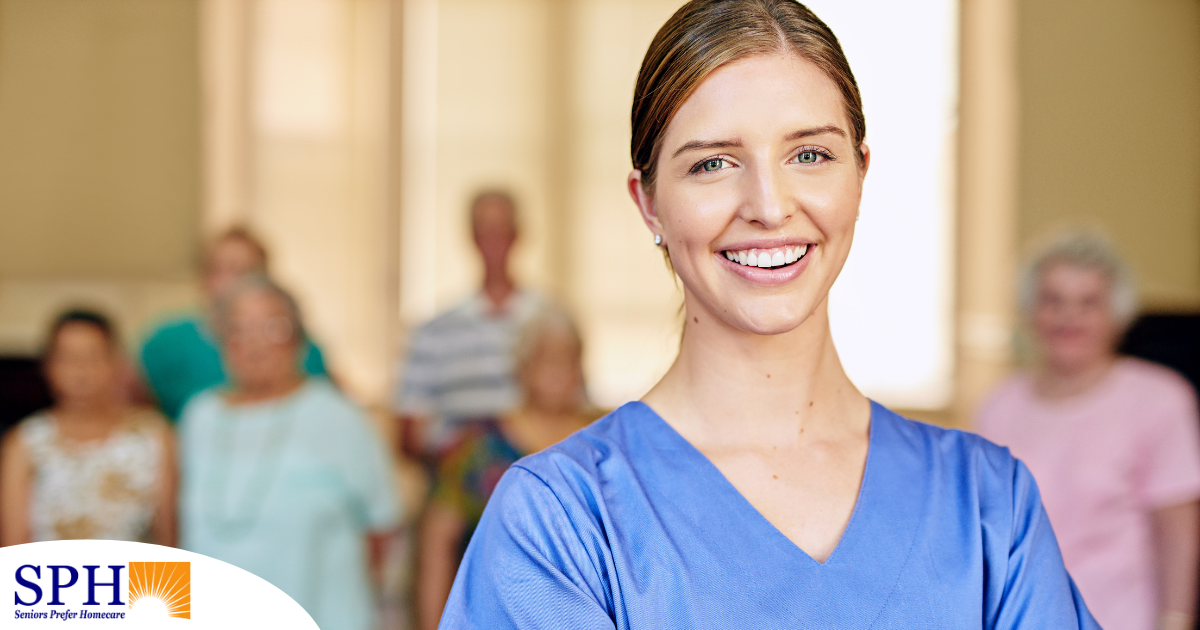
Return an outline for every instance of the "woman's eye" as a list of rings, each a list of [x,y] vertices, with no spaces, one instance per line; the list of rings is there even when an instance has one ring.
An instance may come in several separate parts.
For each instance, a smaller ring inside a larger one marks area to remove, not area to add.
[[[713,158],[702,163],[702,170],[711,172],[719,170],[725,165],[725,160],[720,158]]]
[[[816,163],[821,157],[819,153],[815,151],[804,151],[798,154],[797,159],[798,163]]]

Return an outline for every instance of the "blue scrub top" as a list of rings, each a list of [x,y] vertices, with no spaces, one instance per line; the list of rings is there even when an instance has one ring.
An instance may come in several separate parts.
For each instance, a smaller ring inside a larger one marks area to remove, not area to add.
[[[824,564],[816,562],[768,522],[724,477],[712,463],[645,404],[636,401],[622,407],[554,447],[519,461],[505,474],[492,497],[461,565],[439,628],[570,628],[574,629],[745,628],[923,628],[1099,628],[1068,575],[1032,476],[1008,451],[974,435],[909,421],[873,402],[867,463],[855,510],[839,544]]]

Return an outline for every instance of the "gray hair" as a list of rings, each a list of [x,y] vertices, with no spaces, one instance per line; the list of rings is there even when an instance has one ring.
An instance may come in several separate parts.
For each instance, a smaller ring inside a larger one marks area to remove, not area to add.
[[[1063,264],[1097,270],[1107,276],[1110,282],[1110,314],[1123,325],[1130,323],[1136,315],[1139,307],[1136,283],[1132,271],[1119,255],[1109,240],[1099,233],[1079,230],[1065,233],[1041,247],[1023,268],[1018,281],[1018,303],[1025,316],[1031,315],[1036,302],[1041,273],[1052,265]]]
[[[227,329],[234,305],[245,295],[253,293],[262,293],[279,300],[284,306],[295,340],[305,339],[306,335],[299,306],[292,295],[266,275],[261,273],[253,273],[242,278],[221,295],[214,305],[214,327],[219,336],[223,337]]]
[[[542,341],[551,335],[560,334],[568,337],[582,349],[582,337],[572,317],[565,311],[560,308],[552,306],[545,306],[522,327],[513,355],[518,371],[524,368],[532,359]]]

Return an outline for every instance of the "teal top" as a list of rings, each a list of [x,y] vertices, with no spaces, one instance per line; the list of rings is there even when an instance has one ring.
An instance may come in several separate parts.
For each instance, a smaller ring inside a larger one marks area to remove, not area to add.
[[[174,421],[178,419],[187,401],[194,395],[208,388],[228,383],[218,341],[202,317],[194,314],[167,321],[152,332],[141,347],[140,356],[143,373],[164,414]],[[328,376],[321,351],[308,339],[300,353],[301,366],[306,374],[314,376]]]
[[[181,547],[236,565],[274,584],[303,606],[322,630],[370,630],[374,621],[372,592],[368,572],[366,534],[396,528],[399,517],[399,500],[387,451],[364,412],[323,379],[312,379],[286,398],[261,403],[230,405],[217,389],[195,396],[186,406],[180,424],[181,491],[180,496]]]

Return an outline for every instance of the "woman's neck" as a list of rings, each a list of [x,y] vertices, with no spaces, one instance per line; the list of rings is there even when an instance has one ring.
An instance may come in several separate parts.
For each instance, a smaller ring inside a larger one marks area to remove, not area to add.
[[[1047,361],[1035,376],[1035,391],[1039,397],[1050,400],[1058,400],[1082,395],[1099,385],[1107,376],[1118,359],[1114,353],[1107,353],[1092,361],[1077,365],[1062,365]]]
[[[235,404],[248,404],[266,402],[286,397],[300,388],[304,382],[304,377],[298,374],[292,374],[284,378],[275,379],[256,382],[252,381],[240,382],[234,387],[227,397],[228,402]]]
[[[794,440],[805,430],[815,430],[809,436],[851,431],[865,434],[869,420],[869,402],[846,377],[830,335],[826,301],[822,303],[800,326],[790,332],[769,336],[752,334],[737,330],[707,314],[688,315],[679,355],[665,377],[642,399],[690,440],[730,444],[739,442],[748,445]]]
[[[101,396],[93,398],[74,400],[58,400],[51,412],[59,426],[59,430],[70,439],[81,440],[99,439],[109,434],[112,428],[121,422],[125,415],[125,407],[115,397]]]

